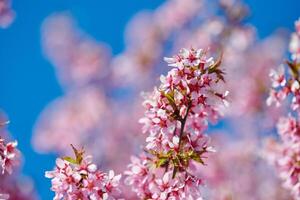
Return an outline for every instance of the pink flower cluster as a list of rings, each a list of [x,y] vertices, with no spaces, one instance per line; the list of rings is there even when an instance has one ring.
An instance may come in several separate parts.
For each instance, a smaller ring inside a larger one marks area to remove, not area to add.
[[[198,188],[202,181],[201,179],[193,174],[193,166],[197,163],[204,164],[204,160],[206,153],[215,151],[209,144],[209,140],[205,133],[209,121],[216,121],[220,113],[221,104],[229,105],[226,99],[228,92],[222,93],[221,82],[224,81],[222,70],[219,67],[221,60],[215,62],[213,58],[207,56],[207,51],[202,49],[182,49],[179,54],[171,58],[165,58],[165,60],[172,68],[167,75],[160,77],[161,83],[159,87],[154,89],[153,93],[145,95],[144,105],[146,109],[145,116],[139,121],[144,124],[143,132],[149,134],[146,140],[147,143],[145,149],[148,155],[143,155],[139,158],[132,158],[132,162],[129,166],[129,170],[124,173],[127,174],[126,183],[130,185],[140,198],[163,199],[202,199]]]
[[[132,190],[136,193],[139,198],[144,199],[175,199],[173,200],[182,199],[190,199],[188,200],[197,199],[202,199],[199,189],[199,185],[203,182],[201,179],[191,174],[186,171],[185,173],[181,172],[176,174],[176,178],[174,178],[173,171],[170,169],[162,167],[158,169],[154,160],[144,155],[143,155],[139,157],[132,157],[131,160],[132,163],[128,166],[129,170],[125,172],[126,177],[125,183],[132,186]]]
[[[13,170],[13,166],[14,167],[19,164],[19,160],[20,154],[19,150],[16,148],[17,144],[17,142],[15,141],[6,143],[4,139],[0,136],[0,167],[2,171],[1,174],[2,176],[0,180],[6,180],[4,176],[6,171],[9,174],[11,174]],[[5,186],[0,185],[0,199],[8,199],[10,195],[5,192],[4,194],[2,190],[3,190]],[[5,125],[8,123],[6,122],[4,123],[0,122],[0,128]],[[3,132],[1,128],[0,131],[1,134]]]
[[[11,0],[0,0],[0,26],[1,28],[5,28],[9,26],[12,22],[14,18],[15,15],[11,8]]]
[[[222,91],[221,85],[214,83],[217,73],[207,75],[212,78],[209,85],[191,79],[196,73],[195,67],[202,62],[196,55],[201,51],[194,50],[189,59],[190,50],[183,50],[181,54],[170,59],[166,59],[172,67],[170,74],[161,77],[162,85],[155,89],[153,93],[144,95],[147,99],[144,104],[147,109],[145,116],[141,121],[144,125],[144,131],[147,135],[146,153],[138,158],[134,157],[126,173],[128,177],[126,181],[140,197],[155,199],[173,198],[192,199],[201,196],[206,199],[290,199],[284,193],[280,196],[273,192],[266,193],[265,185],[281,193],[274,185],[262,181],[264,173],[257,173],[256,155],[260,148],[257,144],[249,151],[255,155],[246,160],[243,147],[249,143],[249,136],[254,139],[273,126],[275,119],[283,109],[267,108],[264,100],[269,86],[266,78],[271,66],[277,66],[281,59],[285,44],[281,34],[273,34],[263,40],[258,39],[255,28],[251,24],[245,23],[243,19],[247,14],[247,7],[241,0],[221,0],[219,4],[204,0],[171,0],[164,3],[152,12],[141,12],[132,19],[126,29],[124,51],[111,58],[107,48],[90,37],[77,27],[68,14],[63,13],[50,16],[45,22],[42,30],[43,46],[47,57],[55,65],[58,77],[66,93],[47,107],[37,122],[34,144],[39,151],[54,151],[60,154],[67,154],[66,142],[86,147],[86,151],[95,157],[93,162],[105,168],[111,168],[117,171],[123,171],[129,157],[139,144],[144,135],[138,134],[140,127],[131,121],[137,121],[142,112],[138,96],[140,91],[154,84],[153,76],[164,73],[166,69],[160,67],[160,61],[164,53],[186,46],[201,47],[195,45],[209,46],[212,51],[222,49],[223,54],[222,65],[226,66],[226,86],[230,91],[230,101],[233,106],[225,111],[225,126],[215,127],[222,128],[221,134],[225,134],[224,129],[230,128],[230,135],[239,135],[245,144],[236,145],[232,142],[224,147],[217,144],[220,150],[205,162],[209,167],[198,165],[207,170],[194,170],[196,162],[204,162],[206,150],[198,159],[193,153],[209,147],[209,139],[204,133],[207,128],[209,120],[215,121],[219,114],[219,101],[228,102],[223,98],[227,94],[217,91]],[[203,181],[218,195],[210,195],[206,198],[205,190],[199,194],[198,186]],[[137,199],[136,195],[132,195],[127,186],[118,185],[124,191],[122,196],[127,199]],[[211,184],[206,172],[212,170],[216,178],[221,177],[217,184]],[[181,137],[181,126],[189,105],[189,97],[192,101],[184,126],[184,130]],[[217,157],[216,162],[210,163],[209,159],[213,156]],[[205,79],[206,74],[199,74],[199,80]],[[194,179],[193,184],[188,184],[190,176]],[[206,58],[207,65],[214,65]],[[232,163],[238,166],[233,170]],[[180,90],[171,91],[178,86]],[[248,60],[256,60],[254,64]],[[200,87],[200,92],[194,88]],[[185,177],[185,171],[190,175]],[[239,159],[241,164],[236,164]],[[189,68],[188,64],[194,66]]]
[[[114,175],[114,171],[111,171],[107,174],[97,169],[96,165],[92,163],[92,158],[89,156],[84,157],[84,151],[75,149],[72,145],[75,154],[77,159],[70,158],[72,157],[58,158],[56,161],[56,166],[54,170],[46,172],[45,176],[52,179],[52,189],[55,193],[54,200],[67,199],[97,200],[101,199],[106,200],[110,200],[115,199],[114,195],[118,195],[119,191],[117,188],[121,175]]]
[[[4,174],[6,170],[9,174],[11,174],[14,166],[18,165],[19,161],[19,157],[20,155],[19,150],[15,147],[17,147],[17,141],[5,143],[5,141],[4,139],[0,137],[0,162],[2,170],[2,174]]]
[[[300,110],[300,101],[299,68],[300,64],[299,55],[299,40],[297,44],[296,37],[299,39],[300,34],[299,21],[296,21],[296,28],[297,32],[292,35],[291,45],[292,61],[287,61],[287,65],[290,69],[288,74],[285,70],[283,65],[280,66],[278,71],[272,70],[270,74],[272,82],[272,87],[269,98],[267,100],[267,104],[270,105],[274,103],[277,106],[284,106],[283,102],[286,98],[288,101],[291,97],[291,101],[289,105],[289,113],[287,117],[281,117],[278,122],[277,125],[278,132],[280,136],[281,142],[276,144],[276,148],[272,147],[273,152],[271,151],[270,155],[274,164],[279,168],[280,176],[284,182],[284,187],[289,189],[293,195],[295,199],[300,199],[300,128],[299,124]],[[298,45],[298,49],[293,48]]]

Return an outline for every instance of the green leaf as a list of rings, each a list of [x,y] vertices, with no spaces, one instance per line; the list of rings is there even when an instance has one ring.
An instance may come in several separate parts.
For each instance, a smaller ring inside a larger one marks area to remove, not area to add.
[[[63,156],[63,160],[65,160],[73,164],[78,164],[76,160],[68,156],[64,157]]]
[[[162,94],[166,97],[173,108],[175,110],[177,110],[177,107],[174,100],[173,94],[166,93],[162,92]]]
[[[199,156],[196,152],[194,152],[191,157],[193,160],[204,165],[205,164],[201,157],[200,158],[200,154]]]
[[[289,61],[286,61],[287,64],[291,70],[293,76],[297,78],[298,76],[298,70],[299,66]]]
[[[74,152],[76,159],[76,161],[78,164],[82,164],[81,163],[83,159],[84,149],[83,148],[79,150],[77,149],[71,144],[71,146]]]
[[[168,158],[160,158],[156,163],[156,167],[159,168],[157,167],[161,167],[167,164],[168,162]]]

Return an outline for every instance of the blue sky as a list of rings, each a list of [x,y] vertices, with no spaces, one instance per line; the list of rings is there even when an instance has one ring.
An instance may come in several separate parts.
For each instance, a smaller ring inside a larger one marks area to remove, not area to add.
[[[112,48],[112,52],[115,54],[121,51],[124,45],[123,38],[124,27],[130,18],[141,9],[153,9],[163,2],[162,0],[112,0],[108,1],[92,0],[46,0],[42,1],[30,0],[23,1],[13,0],[13,7],[17,14],[15,22],[7,29],[0,29],[0,106],[9,116],[11,123],[8,127],[14,136],[19,142],[19,146],[25,157],[25,163],[23,169],[24,173],[34,178],[37,191],[42,199],[51,199],[53,193],[49,191],[50,185],[50,181],[44,178],[44,173],[45,169],[52,169],[55,159],[54,155],[39,155],[34,152],[30,144],[32,128],[38,115],[47,103],[63,93],[54,75],[54,70],[50,63],[43,57],[41,49],[40,38],[40,28],[43,21],[46,17],[55,12],[64,11],[69,11],[75,18],[83,30],[98,40],[109,44]],[[287,0],[283,1],[277,0],[248,0],[252,15],[248,20],[257,27],[260,37],[264,37],[270,34],[278,27],[284,27],[292,31],[294,22],[299,16],[300,1],[296,0]]]

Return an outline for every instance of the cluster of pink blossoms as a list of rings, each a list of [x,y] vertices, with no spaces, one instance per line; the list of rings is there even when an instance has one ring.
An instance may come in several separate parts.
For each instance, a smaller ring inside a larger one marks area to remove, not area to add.
[[[300,31],[299,19],[296,23],[296,28],[297,32],[292,35],[290,47],[291,45],[292,60],[286,62],[290,73],[285,72],[284,65],[281,65],[278,71],[272,70],[270,74],[272,82],[272,87],[269,98],[267,100],[267,104],[270,105],[274,103],[278,107],[283,105],[283,101],[291,99],[288,116],[280,118],[277,124],[277,128],[282,142],[276,144],[272,143],[271,159],[278,168],[280,173],[280,176],[284,182],[284,187],[290,190],[295,199],[300,199],[300,125],[300,84],[299,69],[300,65],[299,54],[300,45],[299,41]],[[298,37],[296,42],[294,37]]]
[[[229,92],[221,92],[222,88],[220,83],[224,81],[223,72],[219,68],[221,60],[216,61],[211,57],[207,57],[207,51],[202,49],[182,49],[179,54],[171,58],[165,58],[165,60],[172,68],[167,75],[160,78],[161,84],[159,87],[154,89],[153,93],[147,95],[144,104],[146,109],[145,116],[139,121],[144,124],[143,132],[149,134],[146,140],[145,150],[146,154],[139,157],[132,158],[132,162],[129,166],[129,170],[124,173],[127,175],[125,182],[132,187],[133,191],[142,199],[202,199],[199,190],[199,186],[202,182],[201,178],[196,176],[193,171],[196,163],[204,164],[204,159],[208,152],[213,152],[214,150],[209,144],[209,140],[204,132],[207,128],[209,121],[216,121],[220,113],[222,104],[227,105],[226,97]]]
[[[2,174],[4,174],[6,170],[10,175],[12,173],[12,169],[14,165],[15,167],[19,162],[19,156],[20,154],[17,148],[17,141],[5,143],[4,139],[0,137],[0,161],[2,170]]]
[[[20,154],[19,150],[15,147],[17,147],[17,141],[11,142],[6,143],[4,139],[0,137],[0,163],[2,171],[2,175],[3,173],[4,175],[5,171],[10,174],[12,173],[13,167],[19,164],[19,160]],[[2,125],[3,124],[0,124],[0,128]]]
[[[96,165],[92,163],[92,158],[89,156],[84,157],[84,151],[75,149],[72,145],[76,158],[74,159],[70,157],[58,158],[56,161],[56,166],[54,170],[46,172],[46,177],[52,179],[52,189],[55,193],[54,200],[67,199],[71,200],[75,199],[88,200],[97,200],[101,199],[106,200],[112,200],[121,192],[117,189],[121,175],[115,175],[113,171],[111,171],[107,174],[97,169]]]
[[[17,141],[11,142],[6,143],[4,139],[0,137],[0,167],[2,171],[1,174],[4,175],[6,171],[9,174],[11,174],[13,170],[13,167],[19,164],[19,160],[20,154],[19,150],[15,147],[17,147]],[[2,191],[2,187],[0,185],[0,199],[7,199],[9,198],[9,194],[4,193],[3,195]],[[0,128],[6,124],[8,123],[0,123]],[[1,179],[4,179],[2,176]],[[1,129],[0,132],[1,134]]]

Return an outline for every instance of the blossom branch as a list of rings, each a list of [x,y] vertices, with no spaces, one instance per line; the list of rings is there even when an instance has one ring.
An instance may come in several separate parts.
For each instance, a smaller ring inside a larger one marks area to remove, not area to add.
[[[192,199],[201,197],[198,188],[202,180],[191,173],[189,173],[191,165],[195,162],[200,164],[204,164],[204,154],[212,152],[213,148],[208,145],[208,138],[204,132],[207,128],[208,121],[218,118],[219,112],[217,108],[219,104],[223,104],[227,105],[226,97],[229,92],[221,93],[215,88],[219,88],[220,80],[224,81],[223,72],[220,68],[221,59],[215,62],[212,57],[207,58],[207,51],[200,49],[182,49],[179,54],[171,58],[165,58],[165,60],[172,69],[171,69],[166,76],[160,76],[161,84],[158,89],[154,89],[153,93],[145,96],[144,106],[146,107],[145,117],[139,121],[144,124],[143,132],[149,134],[146,140],[147,144],[145,148],[146,155],[141,155],[141,158],[132,157],[132,163],[128,166],[129,170],[125,172],[126,177],[125,182],[130,185],[140,198],[145,199],[167,199],[171,198]]]
[[[292,34],[290,45],[291,61],[285,61],[290,73],[285,73],[285,66],[281,65],[277,71],[271,69],[270,76],[272,83],[272,88],[270,91],[270,95],[267,100],[268,105],[274,104],[278,107],[282,106],[282,102],[290,96],[292,99],[287,110],[289,111],[288,116],[284,116],[280,118],[277,124],[277,127],[280,138],[279,142],[272,145],[273,146],[268,153],[270,158],[273,157],[272,162],[278,169],[280,176],[284,183],[283,186],[289,190],[290,190],[295,199],[300,199],[300,170],[299,172],[300,164],[300,128],[299,124],[300,110],[300,83],[299,78],[300,56],[300,18],[295,24],[296,32]]]

